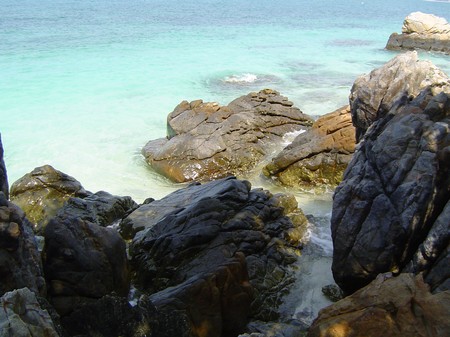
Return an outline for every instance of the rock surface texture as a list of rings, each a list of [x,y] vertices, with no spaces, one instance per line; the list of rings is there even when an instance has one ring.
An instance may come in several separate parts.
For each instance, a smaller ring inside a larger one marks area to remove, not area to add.
[[[434,96],[441,92],[450,90],[450,81],[447,75],[429,61],[420,61],[416,52],[407,52],[397,56],[383,66],[374,70],[369,74],[361,76],[355,81],[352,87],[349,99],[350,103],[353,124],[356,128],[356,133],[357,143],[361,140],[366,131],[374,121],[385,116],[391,110],[395,104],[403,104],[416,97],[423,89],[429,89]]]
[[[168,133],[167,138],[153,140],[146,144],[142,151],[146,160],[153,169],[175,182],[183,182],[195,180],[207,181],[231,175],[243,175],[260,163],[274,148],[274,144],[279,143],[286,133],[305,129],[312,125],[312,119],[305,115],[286,98],[275,91],[267,89],[256,93],[251,93],[234,100],[227,106],[220,106],[216,103],[205,103],[200,100],[191,102],[183,101],[169,114],[167,124]]]
[[[402,274],[397,277],[390,277],[386,275],[381,275],[369,285],[350,296],[320,311],[319,315],[309,330],[307,337],[376,337],[380,336],[387,337],[441,337],[448,336],[450,329],[450,292],[446,291],[436,294],[431,294],[428,287],[423,281],[421,277],[410,274]]]
[[[320,117],[313,125],[311,129],[297,136],[294,141],[279,153],[263,170],[264,175],[272,178],[287,186],[300,187],[308,187],[320,185],[336,185],[340,183],[345,169],[350,161],[355,148],[356,141],[355,134],[355,130],[351,119],[350,108],[347,106]]]
[[[86,197],[88,194],[77,180],[70,176],[53,168],[49,165],[36,168],[12,184],[11,189],[11,201],[18,205],[25,213],[27,217],[35,226],[34,228],[35,232],[41,234],[44,226],[57,212],[70,197]]]
[[[385,48],[390,49],[418,49],[441,52],[450,54],[450,25],[444,18],[429,14],[418,12],[414,12],[406,17],[403,23],[402,30],[402,34],[392,33]]]
[[[102,202],[99,207],[92,206],[96,201],[77,198],[71,198],[52,220],[48,224],[44,231],[45,242],[44,257],[44,264],[45,276],[48,284],[49,300],[61,316],[67,316],[76,308],[85,303],[92,303],[104,296],[114,292],[119,296],[127,297],[130,285],[125,242],[114,229],[101,227],[101,225],[108,225],[98,220],[106,218],[101,211]]]
[[[1,133],[0,136],[0,192],[3,192],[7,200],[8,198],[9,200],[9,188],[6,168],[3,156],[4,156],[4,151],[1,139]]]
[[[130,252],[137,276],[137,287],[151,295],[150,298],[160,312],[178,312],[189,322],[190,336],[234,336],[241,332],[250,316],[268,320],[276,316],[276,308],[292,280],[288,265],[296,260],[296,255],[301,244],[302,226],[306,225],[306,217],[297,209],[295,198],[272,194],[263,190],[251,190],[248,182],[227,178],[202,185],[196,184],[175,192],[163,199],[141,206],[122,223],[128,233],[137,232],[130,246]]]
[[[21,210],[12,203],[7,201],[3,193],[0,191],[0,295],[12,290],[20,288],[27,287],[37,294],[44,296],[46,292],[45,280],[43,275],[41,259],[31,226]]]
[[[0,310],[0,336],[7,337],[60,337],[50,315],[47,311],[42,309],[34,293],[27,288],[22,288],[4,294],[0,300],[2,310]]]
[[[423,272],[425,281],[429,283],[433,291],[449,289],[450,204],[450,91],[435,94],[432,87],[426,89],[411,102],[400,99],[386,115],[372,124],[359,145],[341,183],[335,192],[331,225],[334,248],[332,269],[335,280],[345,291],[352,292],[366,285],[382,272]],[[377,76],[372,77],[376,82]],[[355,96],[355,100],[362,101]],[[380,115],[376,110],[375,115]]]

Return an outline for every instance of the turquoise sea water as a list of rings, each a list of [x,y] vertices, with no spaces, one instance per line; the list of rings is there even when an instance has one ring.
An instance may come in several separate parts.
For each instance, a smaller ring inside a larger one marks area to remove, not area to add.
[[[403,19],[413,11],[432,13],[450,19],[450,1],[399,0],[394,2],[385,0],[319,0],[315,1],[289,0],[278,2],[263,0],[188,0],[184,1],[164,0],[0,0],[0,125],[10,183],[38,166],[48,164],[75,177],[90,191],[104,190],[121,195],[130,195],[139,202],[148,197],[159,198],[178,187],[149,171],[140,155],[140,149],[149,140],[165,136],[165,118],[181,100],[201,99],[226,104],[236,97],[267,87],[277,89],[307,114],[320,115],[346,104],[351,85],[357,76],[379,66],[398,53],[383,50],[389,36],[393,31],[400,32]],[[421,53],[421,59],[429,59],[450,74],[450,57]]]

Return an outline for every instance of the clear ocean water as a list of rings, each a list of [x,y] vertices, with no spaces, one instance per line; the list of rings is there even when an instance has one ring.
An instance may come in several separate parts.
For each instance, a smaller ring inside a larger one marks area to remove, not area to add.
[[[393,31],[400,32],[403,20],[410,12],[419,11],[435,14],[450,19],[450,1],[389,0],[286,0],[279,2],[264,0],[23,0],[0,0],[0,126],[10,184],[35,167],[47,164],[73,176],[91,191],[105,190],[117,195],[131,195],[137,202],[149,197],[160,198],[178,187],[153,173],[147,168],[140,154],[141,147],[149,140],[165,136],[166,117],[181,100],[201,99],[225,104],[237,97],[266,87],[277,89],[307,114],[320,115],[346,104],[351,85],[358,75],[369,72],[398,54],[383,50],[389,36]],[[421,59],[429,59],[450,74],[450,56],[421,53]]]

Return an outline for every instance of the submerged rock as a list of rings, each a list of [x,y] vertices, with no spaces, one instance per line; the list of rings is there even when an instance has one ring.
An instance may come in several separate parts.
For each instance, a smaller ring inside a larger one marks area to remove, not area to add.
[[[0,191],[0,291],[0,295],[15,289],[27,287],[37,294],[43,296],[47,293],[42,268],[41,258],[33,232],[30,224],[21,210],[12,203],[7,201],[3,193]]]
[[[4,294],[0,299],[2,310],[0,310],[0,335],[6,337],[61,337],[55,324],[54,324],[50,315],[47,311],[42,309],[35,294],[27,288],[21,288]]]
[[[3,155],[4,157],[4,151],[1,139],[1,133],[0,136],[0,192],[3,192],[7,200],[8,198],[9,200],[9,187],[8,183],[6,167],[5,165]]]
[[[386,47],[388,49],[419,49],[442,52],[450,54],[450,25],[444,18],[429,14],[419,12],[415,12],[408,15],[403,22],[402,30],[402,34],[393,33],[389,38]]]
[[[355,136],[355,129],[352,124],[350,110],[348,106],[346,106],[326,115],[322,116],[313,124],[312,128],[296,137],[294,141],[279,153],[263,170],[264,175],[275,179],[284,185],[296,187],[308,187],[324,185],[336,186],[342,179],[343,173],[349,162],[354,151],[356,141]]]
[[[352,87],[349,99],[350,103],[353,124],[356,128],[356,137],[358,142],[360,141],[367,130],[374,121],[383,117],[393,108],[395,104],[404,104],[418,96],[420,92],[425,89],[430,90],[434,96],[441,92],[450,90],[450,81],[447,75],[429,61],[419,61],[416,52],[407,52],[394,58],[383,66],[374,70],[369,74],[361,76],[355,81]]]
[[[66,174],[55,169],[49,165],[36,168],[12,184],[11,189],[11,201],[18,205],[25,213],[27,217],[34,225],[34,229],[36,233],[41,234],[45,225],[57,212],[70,197],[85,197],[89,195],[78,181],[74,178]]]
[[[450,290],[432,295],[421,277],[410,274],[402,274],[397,277],[389,277],[389,275],[381,275],[369,285],[350,296],[320,311],[319,316],[312,325],[307,337],[349,336],[380,337],[415,337],[419,336],[426,337],[447,336],[450,329]]]
[[[426,281],[430,283],[432,290],[442,290],[449,289],[450,270],[448,268],[449,255],[450,225],[450,91],[433,96],[432,89],[424,90],[415,100],[392,108],[387,115],[374,123],[367,132],[359,146],[345,174],[343,181],[335,191],[331,224],[334,249],[332,270],[337,284],[347,292],[352,292],[366,285],[380,273],[408,271],[416,273],[422,272]]]
[[[75,308],[87,303],[92,303],[104,296],[114,292],[119,296],[127,297],[130,285],[128,265],[125,242],[114,229],[101,227],[99,222],[105,217],[99,217],[101,207],[95,207],[95,200],[85,200],[77,198],[71,198],[66,204],[48,224],[44,231],[45,242],[44,257],[44,264],[45,276],[48,284],[49,300],[61,316],[68,316]]]
[[[260,189],[251,190],[250,184],[231,177],[201,185],[195,184],[175,192],[161,200],[140,206],[123,223],[136,234],[130,246],[130,253],[135,270],[137,287],[151,294],[151,299],[159,310],[165,312],[173,310],[184,313],[191,330],[191,336],[220,336],[235,335],[243,329],[248,318],[253,317],[269,320],[277,316],[277,308],[292,279],[288,265],[296,260],[296,255],[301,247],[302,227],[306,225],[306,219],[297,208],[295,198],[272,194]]]
[[[312,119],[305,115],[286,98],[273,90],[266,89],[256,93],[251,93],[235,100],[227,106],[220,106],[216,103],[205,103],[200,100],[191,102],[183,101],[169,114],[167,124],[168,133],[167,138],[159,139],[148,142],[142,150],[143,155],[151,167],[159,173],[176,182],[183,182],[195,180],[207,181],[231,175],[242,175],[255,168],[273,149],[286,133],[305,129],[312,124]]]

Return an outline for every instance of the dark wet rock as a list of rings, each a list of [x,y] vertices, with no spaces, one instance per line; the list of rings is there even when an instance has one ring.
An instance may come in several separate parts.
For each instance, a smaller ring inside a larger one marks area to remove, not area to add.
[[[450,329],[450,290],[436,294],[431,294],[428,287],[420,276],[415,276],[411,274],[402,274],[396,278],[381,274],[378,278],[364,288],[336,303],[321,310],[318,317],[309,330],[307,337],[347,336],[376,337],[380,336],[393,337],[415,337],[420,336],[427,337],[448,336]]]
[[[242,175],[255,168],[274,148],[282,140],[282,136],[287,133],[308,128],[312,123],[312,119],[305,115],[286,98],[275,91],[267,89],[256,93],[251,93],[234,100],[227,106],[220,106],[216,103],[205,103],[201,100],[191,102],[183,101],[169,114],[167,124],[167,138],[154,140],[147,143],[142,152],[150,166],[159,173],[176,182],[183,182],[195,180],[211,180],[231,175]]]
[[[343,173],[351,159],[355,146],[355,129],[352,124],[350,109],[346,106],[326,115],[322,116],[313,124],[312,128],[296,137],[294,141],[279,153],[263,170],[264,175],[272,178],[284,185],[295,187],[308,187],[324,185],[336,186],[342,179]]]
[[[416,52],[408,52],[397,56],[380,68],[373,70],[370,74],[361,76],[354,82],[349,99],[350,103],[353,124],[356,128],[356,138],[359,143],[366,131],[374,121],[385,116],[396,104],[402,104],[415,98],[419,93],[425,89],[429,89],[434,96],[441,92],[450,90],[450,81],[447,75],[429,61],[419,61]]]
[[[66,204],[48,224],[44,231],[45,240],[44,259],[45,276],[48,284],[49,296],[50,301],[61,316],[65,316],[71,313],[74,308],[86,303],[93,303],[98,299],[113,292],[120,296],[127,296],[130,284],[125,242],[114,229],[101,227],[99,219],[106,219],[98,216],[104,204],[100,203],[99,207],[95,207],[95,200],[98,196],[94,196],[94,200],[85,200],[78,198],[72,198]]]
[[[403,23],[401,34],[394,33],[390,36],[386,46],[386,48],[395,50],[400,49],[405,49],[409,50],[416,49],[420,49],[430,51],[444,52],[445,53],[450,54],[450,25],[444,18],[429,14],[418,12],[414,12],[406,17]]]
[[[163,199],[141,206],[123,222],[136,233],[130,248],[130,253],[137,277],[137,287],[151,294],[151,299],[159,310],[174,310],[185,313],[194,336],[232,335],[244,326],[250,316],[269,320],[277,315],[277,307],[292,281],[289,264],[295,261],[300,246],[306,219],[297,208],[295,198],[272,194],[260,189],[251,190],[249,182],[228,178],[201,185],[194,184],[171,194]]]
[[[332,271],[337,284],[347,292],[352,292],[366,285],[380,273],[405,271],[424,274],[424,278],[431,286],[432,290],[449,290],[450,271],[448,267],[450,232],[450,91],[433,96],[432,90],[425,90],[413,101],[392,109],[385,117],[375,122],[367,132],[359,146],[345,174],[344,180],[335,191],[331,224],[334,249]]]
[[[344,297],[344,295],[342,291],[338,286],[334,284],[329,284],[331,285],[327,285],[322,288],[322,293],[329,299],[333,302],[336,302],[340,300]]]
[[[41,259],[31,225],[21,210],[16,206],[7,200],[3,193],[0,191],[0,291],[0,295],[15,289],[27,287],[37,294],[44,296],[46,292],[45,281],[43,275]]]
[[[1,133],[0,135],[0,192],[3,192],[7,200],[8,198],[9,200],[9,188],[6,168],[4,160],[4,151],[1,139]]]
[[[144,298],[139,301],[138,305],[131,307],[126,298],[107,295],[92,303],[86,303],[77,307],[70,315],[63,318],[62,321],[64,327],[70,336],[93,336],[116,337],[122,336],[139,337],[165,337],[166,335],[160,333],[157,311],[151,302]],[[175,316],[173,314],[173,323],[176,323]],[[161,317],[161,322],[165,319]]]
[[[35,294],[27,288],[21,288],[4,294],[0,299],[2,310],[0,310],[0,335],[6,337],[60,337],[58,330],[55,326],[50,315],[47,311],[42,309]]]
[[[49,165],[36,168],[12,184],[11,189],[11,201],[23,209],[27,217],[35,226],[34,228],[35,232],[41,234],[45,225],[57,212],[70,197],[85,197],[89,195],[78,181],[72,177],[55,169]]]

